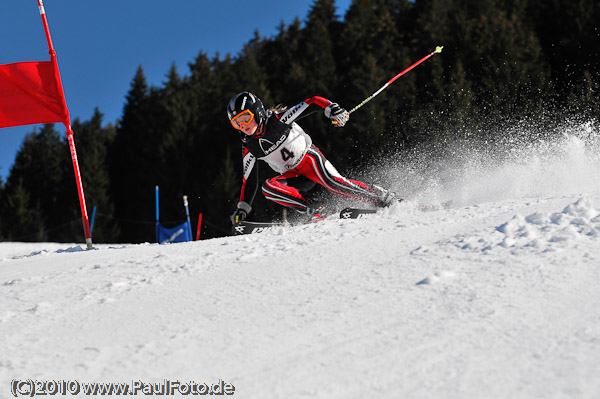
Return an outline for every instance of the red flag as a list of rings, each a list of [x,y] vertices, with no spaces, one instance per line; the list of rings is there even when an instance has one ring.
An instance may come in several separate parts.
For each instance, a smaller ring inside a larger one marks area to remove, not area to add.
[[[64,104],[61,91],[59,92],[56,72],[52,61],[44,61],[42,62],[25,62],[0,65],[0,128],[41,123],[52,123],[59,122],[64,123],[69,121],[69,114]]]
[[[38,6],[48,45],[51,61],[25,62],[0,65],[0,128],[41,123],[53,123],[60,122],[65,125],[77,186],[87,247],[92,250],[92,242],[83,187],[69,114],[65,99],[55,51],[52,42],[48,24],[42,0],[37,0]]]

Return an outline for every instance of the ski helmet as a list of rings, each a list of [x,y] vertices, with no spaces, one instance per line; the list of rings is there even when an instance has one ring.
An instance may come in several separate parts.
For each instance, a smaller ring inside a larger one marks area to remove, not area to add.
[[[227,113],[230,121],[238,114],[246,110],[250,110],[254,115],[255,120],[260,128],[266,120],[266,112],[262,102],[258,97],[247,91],[244,91],[234,96],[229,102],[227,106]]]

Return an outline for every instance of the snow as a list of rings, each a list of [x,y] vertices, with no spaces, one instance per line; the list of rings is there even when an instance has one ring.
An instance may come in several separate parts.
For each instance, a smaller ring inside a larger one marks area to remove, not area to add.
[[[0,398],[9,397],[12,379],[65,380],[84,382],[160,382],[166,379],[212,383],[222,380],[235,386],[235,398],[350,398],[367,397],[444,398],[599,398],[600,390],[600,163],[596,146],[569,131],[557,142],[544,142],[492,163],[463,152],[470,162],[441,163],[433,176],[415,168],[408,180],[427,184],[404,185],[410,200],[360,220],[330,220],[249,236],[230,237],[180,244],[98,245],[90,252],[83,245],[48,243],[0,243]],[[422,211],[415,206],[426,198],[453,201],[451,207]]]

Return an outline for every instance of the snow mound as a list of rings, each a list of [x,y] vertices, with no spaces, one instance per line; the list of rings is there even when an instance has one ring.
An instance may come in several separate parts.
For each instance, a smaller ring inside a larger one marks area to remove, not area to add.
[[[539,251],[546,251],[561,250],[570,245],[574,245],[580,240],[587,238],[595,238],[600,237],[600,213],[596,209],[588,196],[583,196],[575,202],[568,205],[560,212],[543,212],[537,211],[526,216],[517,213],[509,220],[496,227],[494,231],[466,237],[458,237],[453,244],[463,250],[473,250],[486,252],[500,248],[515,250],[521,250],[526,248]]]
[[[441,272],[437,272],[430,276],[418,282],[417,285],[428,285],[440,283],[442,281],[455,277],[455,273],[454,273],[450,271],[439,271]]]

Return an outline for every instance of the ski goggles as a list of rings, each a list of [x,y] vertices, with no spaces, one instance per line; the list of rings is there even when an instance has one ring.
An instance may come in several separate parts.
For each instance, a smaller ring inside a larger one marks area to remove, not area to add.
[[[238,130],[242,130],[244,126],[245,126],[251,123],[254,118],[254,114],[248,109],[247,109],[235,116],[231,119],[231,123],[234,128]]]

